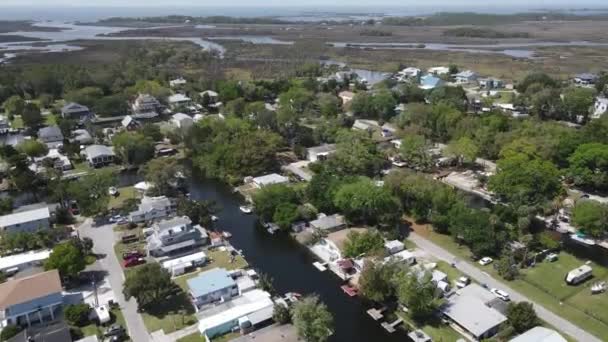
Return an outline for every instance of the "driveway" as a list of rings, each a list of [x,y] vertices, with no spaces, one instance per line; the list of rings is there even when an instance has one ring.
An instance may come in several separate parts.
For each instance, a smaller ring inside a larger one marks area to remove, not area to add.
[[[484,283],[491,287],[502,289],[510,294],[513,301],[526,301],[532,303],[539,317],[564,333],[574,338],[579,341],[592,342],[601,342],[601,340],[563,318],[557,315],[530,299],[515,291],[500,281],[496,280],[487,273],[480,270],[476,267],[467,262],[463,261],[439,246],[415,233],[411,232],[409,238],[412,241],[421,249],[441,260],[450,263],[455,263],[457,269],[466,274],[473,279],[480,283]]]
[[[127,329],[130,337],[133,342],[147,342],[152,340],[144,324],[142,317],[137,311],[137,304],[134,298],[126,301],[122,292],[124,278],[124,274],[121,266],[114,252],[114,245],[117,241],[117,237],[112,228],[112,225],[107,225],[93,226],[93,220],[87,219],[78,229],[80,236],[91,238],[94,243],[93,252],[104,257],[97,261],[104,270],[108,272],[108,277],[111,287],[114,291],[115,297],[122,310],[127,325]]]

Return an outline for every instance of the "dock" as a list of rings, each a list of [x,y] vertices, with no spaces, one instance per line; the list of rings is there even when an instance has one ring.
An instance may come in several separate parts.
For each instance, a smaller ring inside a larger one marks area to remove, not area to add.
[[[398,319],[391,323],[383,322],[381,325],[387,332],[392,333],[396,331],[395,327],[402,323],[404,323],[403,322],[402,318],[398,318]]]
[[[385,310],[383,309],[378,309],[372,308],[368,310],[367,309],[367,314],[373,319],[376,321],[377,321],[383,318],[384,317],[382,313]]]
[[[327,270],[326,264],[323,264],[319,262],[313,262],[313,266],[319,270],[319,271],[323,272]]]

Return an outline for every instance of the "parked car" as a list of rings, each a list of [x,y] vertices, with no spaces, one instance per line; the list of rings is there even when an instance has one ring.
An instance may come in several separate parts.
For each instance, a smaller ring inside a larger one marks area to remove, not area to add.
[[[463,288],[470,284],[471,281],[470,278],[466,277],[467,276],[463,276],[459,278],[458,279],[455,284],[459,288]]]
[[[139,251],[127,251],[129,252],[124,252],[122,258],[123,256],[123,260],[133,259],[136,258],[141,258],[145,256]]]
[[[146,259],[142,257],[138,257],[140,258],[133,258],[125,260],[123,264],[124,267],[127,268],[139,265],[144,264],[146,263]]]
[[[549,262],[553,262],[558,260],[558,254],[554,253],[549,253],[545,258],[545,260]]]
[[[125,334],[125,330],[121,325],[115,324],[107,328],[104,334],[104,337],[121,336],[122,336]]]
[[[509,294],[502,290],[494,288],[493,288],[489,291],[491,292],[497,297],[504,301],[509,301],[510,299]]]
[[[125,218],[121,215],[116,215],[111,217],[110,216],[109,222],[114,223],[115,223]]]
[[[483,266],[489,265],[489,264],[493,262],[493,259],[489,257],[484,257],[480,259],[478,263]]]

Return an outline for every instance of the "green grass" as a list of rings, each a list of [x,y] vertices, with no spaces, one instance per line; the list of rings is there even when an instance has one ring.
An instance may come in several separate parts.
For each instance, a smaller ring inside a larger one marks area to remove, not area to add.
[[[45,116],[44,117],[45,121],[44,124],[48,126],[52,126],[57,124],[57,119],[55,115],[53,114],[49,114]]]
[[[83,336],[91,336],[95,335],[99,336],[104,333],[105,327],[103,326],[99,326],[94,323],[89,324],[83,327],[76,328],[82,332]],[[111,320],[109,324],[105,324],[107,325],[116,323],[126,328],[126,323],[123,315],[121,309],[112,309],[110,313],[111,313]]]
[[[455,281],[464,274],[446,262],[442,261],[438,261],[437,264],[437,269],[447,275],[450,285],[451,286],[453,286],[454,281]]]
[[[14,115],[13,119],[10,124],[12,129],[13,128],[16,129],[20,129],[24,128],[24,124],[21,116]]]
[[[156,306],[151,307],[141,314],[146,327],[149,332],[154,332],[162,329],[167,334],[177,331],[197,323],[196,317],[194,315],[194,309],[186,293],[181,293],[181,294],[170,299],[164,303],[160,303]]]
[[[200,333],[196,332],[194,334],[188,335],[177,340],[177,342],[203,342],[207,341],[205,339]]]
[[[433,341],[440,342],[451,342],[456,341],[463,338],[460,334],[449,326],[450,325],[445,324],[438,320],[435,322],[430,323],[419,326],[404,312],[401,311],[396,314],[404,320],[405,324],[409,326],[410,330],[415,330],[419,329],[425,332]]]
[[[552,263],[541,261],[533,268],[525,269],[520,271],[521,275],[518,279],[511,281],[503,280],[505,284],[558,315],[568,320],[597,337],[608,336],[608,293],[591,296],[589,288],[591,284],[601,279],[608,280],[608,269],[592,263],[595,279],[578,286],[569,286],[565,284],[564,277],[567,272],[583,264],[586,260],[581,260],[565,252],[561,252],[558,261]],[[450,236],[434,233],[428,229],[417,227],[416,232],[462,259],[468,261],[470,256],[469,249],[454,242]],[[482,266],[474,262],[469,263],[486,272],[496,279],[502,279],[491,265]]]
[[[236,256],[235,262],[230,263],[230,256],[229,252],[217,249],[210,251],[206,252],[209,260],[205,266],[201,268],[194,272],[174,278],[174,282],[181,287],[184,291],[188,291],[187,279],[188,280],[196,276],[200,273],[209,270],[213,268],[224,268],[228,270],[240,269],[244,268],[248,266],[248,264],[244,258],[240,256]]]
[[[241,334],[237,332],[232,332],[212,339],[212,342],[227,342],[240,336],[241,336]]]
[[[110,199],[108,206],[109,209],[113,209],[112,208],[116,209],[121,208],[125,201],[126,201],[130,199],[134,199],[137,198],[137,192],[134,187],[130,186],[129,187],[125,187],[119,188],[118,187],[119,195],[115,197],[111,196]]]

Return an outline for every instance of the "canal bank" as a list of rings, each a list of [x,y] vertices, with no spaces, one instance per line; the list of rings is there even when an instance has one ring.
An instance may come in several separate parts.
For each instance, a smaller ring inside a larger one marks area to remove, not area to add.
[[[319,272],[312,264],[315,260],[306,248],[298,244],[289,237],[281,235],[270,236],[261,229],[256,228],[257,219],[255,215],[247,215],[238,210],[243,201],[225,185],[216,181],[193,178],[190,187],[191,198],[197,200],[213,200],[220,206],[216,228],[232,233],[231,244],[236,248],[242,250],[244,256],[254,268],[272,277],[274,286],[279,293],[296,292],[303,294],[317,294],[328,307],[334,318],[335,332],[330,341],[366,342],[371,341],[409,341],[408,337],[401,331],[389,334],[366,314],[367,309],[362,300],[349,297],[339,288],[340,280],[329,272]]]

